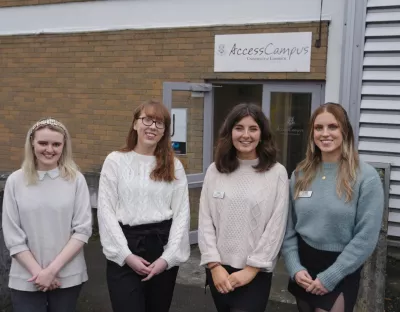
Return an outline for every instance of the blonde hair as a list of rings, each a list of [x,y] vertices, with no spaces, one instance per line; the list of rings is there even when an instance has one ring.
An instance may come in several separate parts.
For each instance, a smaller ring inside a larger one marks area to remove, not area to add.
[[[79,169],[78,167],[72,158],[72,147],[70,135],[66,127],[59,121],[52,118],[43,118],[34,124],[28,131],[25,142],[25,151],[24,160],[22,164],[22,169],[28,185],[36,184],[38,180],[36,157],[35,157],[32,144],[35,136],[35,132],[41,129],[47,128],[60,133],[64,136],[64,144],[62,153],[58,162],[58,167],[60,171],[60,176],[67,180],[74,180]]]
[[[341,105],[334,103],[326,103],[316,109],[310,119],[308,141],[306,157],[303,161],[299,163],[295,170],[296,181],[295,186],[294,198],[297,199],[300,192],[307,189],[315,177],[317,172],[321,168],[322,158],[320,149],[315,145],[314,138],[314,124],[318,115],[325,112],[331,113],[338,121],[343,138],[341,149],[341,156],[339,162],[339,167],[336,179],[336,191],[340,199],[345,192],[346,197],[346,202],[351,201],[353,194],[353,186],[357,178],[357,172],[359,165],[359,157],[354,145],[354,135],[352,127],[345,109]]]

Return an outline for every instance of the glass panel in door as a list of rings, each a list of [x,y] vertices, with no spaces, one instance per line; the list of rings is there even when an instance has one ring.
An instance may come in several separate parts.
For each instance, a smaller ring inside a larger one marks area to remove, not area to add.
[[[305,156],[307,141],[308,124],[311,113],[312,105],[312,93],[271,92],[270,103],[270,118],[272,131],[274,132],[278,149],[278,161],[284,165],[290,175],[297,165]]]
[[[171,128],[172,142],[175,152],[185,168],[186,174],[198,174],[203,173],[203,144],[204,98],[200,97],[192,97],[192,91],[186,91],[172,90],[172,105],[171,110],[172,126]]]

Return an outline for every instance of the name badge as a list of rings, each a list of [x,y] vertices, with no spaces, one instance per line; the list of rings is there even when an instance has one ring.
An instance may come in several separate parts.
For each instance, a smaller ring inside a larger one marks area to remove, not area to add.
[[[223,199],[224,197],[224,192],[222,191],[214,191],[213,196],[214,198],[218,198]]]
[[[312,194],[312,191],[300,191],[299,194],[299,198],[310,198]]]

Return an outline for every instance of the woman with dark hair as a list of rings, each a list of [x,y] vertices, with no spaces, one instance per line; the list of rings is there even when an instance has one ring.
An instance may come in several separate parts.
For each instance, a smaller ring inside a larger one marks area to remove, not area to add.
[[[159,102],[151,101],[142,104],[135,110],[125,147],[108,155],[102,169],[99,190],[98,216],[100,235],[103,251],[107,259],[107,279],[113,312],[165,312],[169,311],[174,289],[179,264],[187,260],[190,254],[189,237],[189,203],[187,179],[181,162],[174,157],[170,137],[171,118],[167,108]]]
[[[239,104],[231,111],[220,130],[216,153],[215,162],[208,168],[201,193],[199,219],[199,245],[201,253],[201,265],[206,266],[207,283],[209,284],[216,308],[220,312],[264,312],[267,304],[271,285],[272,272],[275,266],[285,231],[288,209],[288,177],[286,169],[275,160],[277,152],[268,121],[260,107],[254,104]]]
[[[364,263],[374,250],[377,242],[381,225],[384,201],[382,184],[379,175],[373,167],[359,160],[354,144],[354,135],[347,113],[340,104],[326,103],[318,108],[311,116],[306,157],[293,172],[290,185],[290,209],[287,230],[282,250],[290,277],[289,290],[296,298],[299,312],[352,312],[357,299],[361,271]]]

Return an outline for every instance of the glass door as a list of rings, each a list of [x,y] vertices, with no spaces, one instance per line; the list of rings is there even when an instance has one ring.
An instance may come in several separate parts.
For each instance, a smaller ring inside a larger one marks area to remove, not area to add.
[[[187,176],[189,187],[190,207],[191,215],[190,230],[191,228],[190,239],[191,243],[197,243],[198,214],[200,194],[206,171],[212,160],[213,109],[213,99],[212,90],[212,84],[196,83],[166,82],[163,85],[163,101],[170,111],[172,120],[171,135],[173,147],[177,156],[184,166]]]
[[[274,84],[269,83],[264,85],[263,90],[263,110],[270,120],[273,133],[274,133],[278,149],[278,161],[284,165],[290,175],[297,165],[305,156],[307,144],[308,132],[308,125],[311,114],[317,107],[323,103],[323,83],[304,83],[288,84],[280,83]]]

